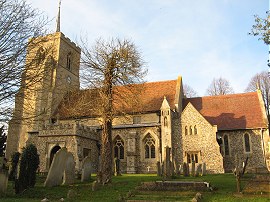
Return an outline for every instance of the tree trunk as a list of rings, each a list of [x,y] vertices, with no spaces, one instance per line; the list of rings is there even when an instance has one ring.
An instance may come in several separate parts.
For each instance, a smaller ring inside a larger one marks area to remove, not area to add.
[[[112,103],[113,98],[112,97],[112,83],[113,69],[113,65],[112,65],[108,67],[107,68],[105,72],[105,76],[103,92],[103,99],[104,97],[103,104],[103,124],[101,142],[101,160],[100,167],[101,165],[98,182],[99,181],[103,185],[111,182],[112,174],[113,174],[112,165],[112,112],[113,108]]]
[[[111,132],[112,128],[112,124],[111,120],[104,120],[103,131],[102,129],[101,146],[101,164],[100,173],[99,178],[100,176],[99,182],[104,185],[111,182],[112,174],[112,134]]]

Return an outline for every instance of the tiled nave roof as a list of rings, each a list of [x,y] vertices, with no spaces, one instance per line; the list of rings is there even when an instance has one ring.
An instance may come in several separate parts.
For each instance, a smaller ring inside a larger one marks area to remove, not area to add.
[[[210,96],[184,99],[183,107],[185,107],[189,102],[213,125],[217,125],[219,131],[220,130],[246,129],[251,128],[266,128],[268,124],[265,118],[263,108],[259,98],[260,94],[256,92],[252,92],[250,93],[235,94],[216,96]]]
[[[149,82],[142,84],[137,84],[135,85],[138,97],[135,99],[139,100],[139,104],[133,105],[135,103],[127,104],[133,99],[131,94],[130,94],[125,86],[119,86],[113,88],[117,92],[113,102],[114,106],[118,112],[132,113],[136,113],[155,112],[159,111],[163,100],[165,95],[171,108],[174,109],[175,106],[174,101],[175,101],[176,89],[177,80],[168,80],[170,81]],[[96,90],[92,89],[82,90],[70,93],[60,104],[56,112],[59,116],[60,119],[79,117],[86,117],[97,116],[101,114],[95,109],[100,108],[99,95]],[[126,102],[121,102],[124,98]],[[122,96],[120,95],[125,95],[125,98]]]

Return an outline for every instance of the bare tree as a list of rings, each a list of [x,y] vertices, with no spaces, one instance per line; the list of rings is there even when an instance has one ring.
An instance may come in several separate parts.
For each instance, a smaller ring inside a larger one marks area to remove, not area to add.
[[[270,80],[268,76],[268,72],[266,71],[262,71],[264,72],[259,73],[252,77],[245,91],[248,92],[253,92],[259,89],[261,90],[264,101],[265,106],[268,117],[270,114]]]
[[[207,94],[212,96],[215,95],[223,95],[230,94],[234,93],[234,92],[231,86],[230,85],[229,81],[221,77],[217,79],[215,77],[209,86],[207,90]]]
[[[99,101],[98,107],[99,113],[102,119],[101,152],[101,161],[99,170],[98,181],[103,184],[111,182],[112,172],[112,122],[115,115],[125,109],[121,107],[117,107],[119,105],[118,101],[125,97],[130,97],[127,94],[131,95],[135,89],[133,84],[137,84],[143,82],[143,79],[147,72],[143,67],[143,62],[141,57],[134,44],[128,40],[113,39],[109,41],[105,41],[100,38],[92,49],[88,49],[87,44],[83,42],[82,49],[82,56],[83,74],[82,79],[88,83],[90,87],[98,91]]]
[[[31,7],[31,5],[27,4],[25,0],[0,0],[0,71],[0,115],[1,119],[5,119],[6,116],[9,116],[12,109],[11,103],[14,101],[14,97],[20,87],[26,88],[34,83],[37,79],[36,74],[23,74],[26,67],[25,62],[27,47],[29,52],[29,49],[35,46],[28,46],[33,42],[32,38],[39,36],[43,33],[44,27],[48,21],[36,10]],[[33,58],[34,63],[39,58]],[[35,40],[35,45],[38,40]]]
[[[185,83],[183,87],[184,93],[184,94],[187,98],[196,97],[198,96],[198,93],[190,86],[186,84]]]

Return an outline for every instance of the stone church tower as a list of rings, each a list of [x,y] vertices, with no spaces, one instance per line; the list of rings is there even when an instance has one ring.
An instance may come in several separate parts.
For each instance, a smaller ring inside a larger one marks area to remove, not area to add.
[[[61,101],[68,91],[77,90],[80,86],[79,82],[80,48],[61,33],[58,27],[55,33],[33,39],[29,41],[26,60],[25,69],[22,79],[22,87],[16,96],[14,113],[9,125],[6,155],[9,159],[13,152],[20,151],[25,145],[28,139],[32,136],[38,136],[40,129],[40,127],[46,123],[57,121],[52,118],[56,109]]]

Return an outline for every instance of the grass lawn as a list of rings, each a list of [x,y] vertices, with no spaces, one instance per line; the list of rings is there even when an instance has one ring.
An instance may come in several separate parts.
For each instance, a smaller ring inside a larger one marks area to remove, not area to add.
[[[118,201],[120,195],[126,197],[129,191],[134,195],[128,199],[137,200],[174,201],[190,201],[195,196],[196,192],[191,191],[175,192],[158,192],[136,191],[136,188],[141,182],[161,180],[161,178],[154,175],[138,174],[134,175],[126,175],[113,177],[113,183],[99,188],[97,191],[92,192],[92,182],[96,179],[93,176],[91,181],[82,183],[78,180],[74,185],[53,187],[54,188],[48,188],[42,187],[46,177],[39,177],[35,187],[26,191],[19,195],[15,195],[12,186],[13,186],[11,182],[9,182],[7,196],[0,198],[0,202],[11,202],[18,201],[23,202],[40,201],[45,197],[52,201],[59,201],[60,198],[64,198],[67,201]],[[237,201],[250,202],[254,201],[263,202],[270,202],[269,193],[254,192],[254,193],[243,194],[243,196],[239,197],[233,196],[236,189],[235,178],[232,174],[219,174],[217,175],[209,175],[201,177],[180,177],[173,180],[181,180],[186,181],[188,180],[205,181],[209,182],[216,189],[212,192],[208,191],[202,193],[203,197],[203,202],[218,201],[228,201],[232,202]],[[247,182],[253,176],[247,175],[243,178],[242,187],[244,187]],[[75,196],[67,200],[67,194],[70,189],[74,190]]]

